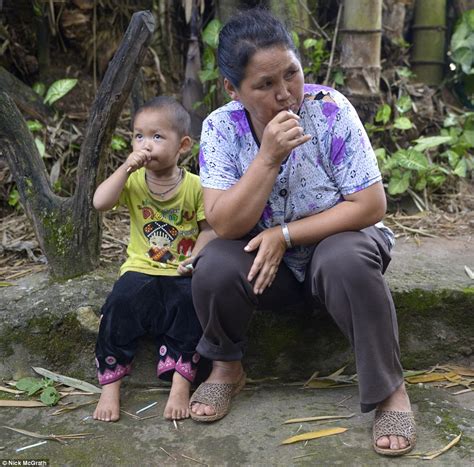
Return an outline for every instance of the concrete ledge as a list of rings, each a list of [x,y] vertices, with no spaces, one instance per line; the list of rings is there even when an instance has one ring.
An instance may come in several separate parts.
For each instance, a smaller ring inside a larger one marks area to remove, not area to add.
[[[17,281],[14,287],[3,288],[0,306],[0,378],[17,378],[29,373],[29,366],[44,366],[52,370],[91,380],[95,379],[93,357],[99,311],[117,275],[118,266],[111,266],[82,277],[62,283],[52,283],[46,274],[31,275]],[[438,239],[423,240],[420,246],[411,241],[398,241],[387,277],[397,308],[404,368],[424,368],[435,363],[472,356],[474,347],[474,282],[464,273],[464,264],[474,269],[474,241],[467,237],[452,240]],[[302,310],[294,310],[283,313],[257,312],[251,327],[246,364],[251,377],[279,376],[288,380],[300,380],[308,377],[315,371],[328,372],[345,364],[350,364],[348,371],[354,371],[352,354],[347,343],[329,317]],[[134,380],[146,384],[156,381],[154,374],[154,350],[152,345],[144,343],[136,360]]]

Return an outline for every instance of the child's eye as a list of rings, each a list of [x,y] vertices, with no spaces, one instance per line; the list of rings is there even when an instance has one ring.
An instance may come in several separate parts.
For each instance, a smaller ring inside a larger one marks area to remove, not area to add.
[[[157,134],[156,133],[153,137],[154,140],[159,141],[157,140],[161,139],[161,135]]]
[[[139,141],[143,139],[143,135],[138,133],[135,135],[135,139]]]

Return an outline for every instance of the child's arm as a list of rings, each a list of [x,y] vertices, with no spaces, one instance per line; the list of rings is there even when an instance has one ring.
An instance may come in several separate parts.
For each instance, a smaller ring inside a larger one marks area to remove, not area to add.
[[[197,238],[196,242],[192,251],[192,255],[180,263],[177,270],[180,275],[190,275],[192,272],[192,268],[185,266],[191,265],[195,257],[198,253],[208,242],[217,237],[214,231],[211,227],[206,220],[198,221],[200,232]]]
[[[93,206],[100,211],[106,211],[114,207],[117,203],[128,178],[129,174],[140,168],[146,164],[150,158],[149,153],[142,151],[135,151],[130,154],[125,162],[110,176],[99,185],[94,193],[93,202]]]

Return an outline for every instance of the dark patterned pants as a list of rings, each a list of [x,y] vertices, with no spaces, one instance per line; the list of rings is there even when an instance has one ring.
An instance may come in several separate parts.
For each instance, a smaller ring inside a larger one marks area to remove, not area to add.
[[[102,315],[96,347],[96,362],[98,369],[99,384],[107,384],[118,380],[130,372],[131,364],[137,348],[139,338],[148,333],[155,337],[158,356],[157,374],[161,379],[170,380],[175,370],[192,383],[200,366],[204,370],[208,363],[196,351],[196,346],[202,334],[202,329],[196,316],[191,297],[191,278],[178,276],[154,276],[136,272],[127,272],[119,278],[101,310]]]

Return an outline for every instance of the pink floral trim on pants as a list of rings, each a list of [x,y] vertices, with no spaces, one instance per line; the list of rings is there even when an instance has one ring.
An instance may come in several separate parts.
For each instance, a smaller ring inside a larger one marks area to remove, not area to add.
[[[114,370],[106,369],[104,373],[97,372],[98,379],[100,384],[103,385],[109,384],[119,380],[131,372],[131,364],[124,366],[117,364]]]

